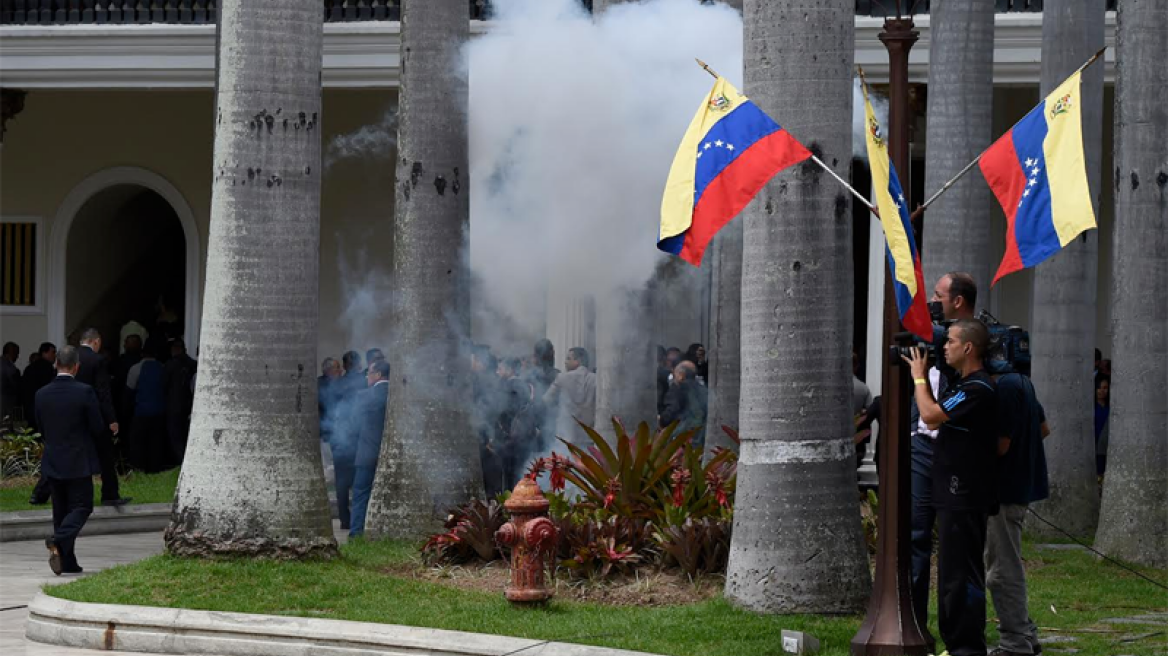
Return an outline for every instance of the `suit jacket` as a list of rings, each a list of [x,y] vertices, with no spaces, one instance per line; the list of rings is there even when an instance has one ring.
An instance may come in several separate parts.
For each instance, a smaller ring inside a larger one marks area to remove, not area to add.
[[[37,423],[42,433],[45,445],[42,461],[42,472],[48,477],[54,479],[70,479],[87,477],[101,472],[95,440],[107,428],[100,411],[97,395],[93,388],[63,374],[38,391],[35,398],[35,411]]]
[[[356,465],[360,467],[376,467],[378,456],[380,451],[388,401],[388,382],[382,381],[363,391],[360,400],[360,425],[357,444]]]
[[[37,426],[35,418],[35,400],[36,394],[39,390],[53,381],[56,377],[56,371],[53,364],[45,360],[38,360],[25,367],[22,379],[22,391],[25,395],[24,402],[26,419],[32,420],[33,426]]]
[[[76,377],[77,381],[92,386],[96,394],[101,414],[107,425],[117,421],[111,390],[111,380],[106,363],[104,358],[87,346],[83,345],[78,348],[80,367]]]
[[[5,357],[0,357],[0,416],[7,416],[14,413],[16,408],[21,406],[21,373],[18,367]]]

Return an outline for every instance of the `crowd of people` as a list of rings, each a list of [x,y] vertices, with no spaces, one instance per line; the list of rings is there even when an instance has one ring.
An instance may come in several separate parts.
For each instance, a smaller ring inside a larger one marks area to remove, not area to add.
[[[119,493],[117,474],[119,465],[145,472],[158,472],[180,465],[184,456],[189,429],[197,364],[187,353],[182,337],[167,337],[167,331],[157,329],[154,336],[142,339],[146,329],[136,322],[130,322],[123,330],[122,351],[116,354],[105,346],[101,333],[92,327],[79,331],[80,372],[76,379],[94,387],[108,431],[97,440],[102,464],[102,500],[110,505],[125,503]],[[30,356],[23,372],[16,366],[20,353],[19,345],[8,341],[3,347],[0,415],[10,421],[24,423],[35,431],[43,432],[36,402],[38,392],[57,378],[58,347],[46,341]],[[50,494],[46,484],[37,487],[29,503],[40,505],[48,502]]]
[[[592,426],[596,420],[596,375],[590,352],[582,347],[571,347],[563,358],[563,370],[556,367],[556,349],[548,339],[537,340],[530,354],[500,357],[487,345],[470,346],[471,393],[471,425],[479,444],[486,495],[490,498],[513,487],[525,473],[526,466],[535,457],[555,449],[557,437],[584,447],[590,442],[581,424]],[[360,353],[350,350],[339,359],[325,358],[318,384],[322,439],[326,464],[331,459],[337,494],[338,512],[342,527],[354,536],[362,534],[385,420],[388,389],[380,386],[388,381],[389,366],[381,349],[368,350],[363,368]],[[703,440],[707,407],[705,350],[701,344],[694,344],[683,354],[679,349],[658,347],[657,422],[662,428],[677,420],[681,430],[697,429],[695,443]]]

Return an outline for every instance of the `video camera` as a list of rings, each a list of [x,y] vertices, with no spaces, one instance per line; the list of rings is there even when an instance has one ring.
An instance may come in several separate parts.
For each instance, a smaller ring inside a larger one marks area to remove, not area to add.
[[[991,374],[1019,373],[1029,377],[1031,370],[1031,359],[1028,331],[1018,326],[1008,326],[1003,324],[984,309],[975,317],[987,327],[990,339],[990,346],[984,357],[984,363],[987,371]],[[930,302],[929,307],[934,329],[934,338],[932,344],[915,337],[910,346],[894,346],[890,348],[889,356],[893,364],[900,364],[902,355],[911,358],[911,349],[924,349],[930,363],[944,360],[942,349],[947,331],[954,321],[944,319],[939,302]]]

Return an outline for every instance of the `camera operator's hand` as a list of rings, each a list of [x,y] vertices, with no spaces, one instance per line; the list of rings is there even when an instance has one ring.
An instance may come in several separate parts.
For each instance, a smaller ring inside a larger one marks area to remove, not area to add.
[[[911,357],[907,357],[902,354],[900,358],[910,365],[910,371],[913,379],[927,379],[927,372],[929,367],[927,357],[924,349],[920,348],[910,348]]]

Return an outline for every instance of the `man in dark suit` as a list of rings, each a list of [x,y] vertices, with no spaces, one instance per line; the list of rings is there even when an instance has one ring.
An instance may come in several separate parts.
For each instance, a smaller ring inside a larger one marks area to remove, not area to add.
[[[102,505],[121,506],[129,502],[130,498],[121,498],[116,469],[116,454],[113,438],[120,432],[114,408],[111,387],[111,381],[106,362],[100,354],[102,342],[101,334],[95,328],[86,328],[81,335],[81,346],[77,350],[80,366],[76,376],[77,381],[90,385],[96,393],[102,417],[108,428],[95,438],[98,456],[100,460],[102,481],[101,490]]]
[[[0,418],[7,417],[17,419],[17,409],[21,407],[21,371],[15,364],[19,358],[20,348],[15,342],[8,342],[3,345],[3,351],[0,357]]]
[[[391,366],[384,359],[371,362],[368,368],[367,379],[369,387],[361,393],[358,402],[359,429],[355,463],[356,471],[353,488],[353,500],[351,512],[350,537],[363,535],[367,509],[377,468],[388,399],[388,380]]]
[[[53,381],[57,374],[54,366],[57,348],[54,344],[47,342],[41,344],[38,350],[39,358],[33,361],[25,368],[22,379],[22,391],[25,397],[24,401],[25,415],[35,430],[39,430],[35,415],[35,396],[38,391]],[[47,477],[42,473],[28,502],[33,505],[40,505],[46,503],[50,500],[50,492]]]
[[[54,574],[83,572],[76,559],[74,548],[76,539],[93,509],[93,488],[92,475],[101,471],[96,444],[97,436],[108,430],[101,413],[97,395],[93,388],[75,379],[79,369],[79,352],[74,347],[66,346],[58,351],[56,363],[57,377],[37,393],[35,399],[36,420],[44,435],[45,445],[42,461],[42,471],[50,482],[53,512],[54,535],[45,539],[50,555],[49,563]]]

